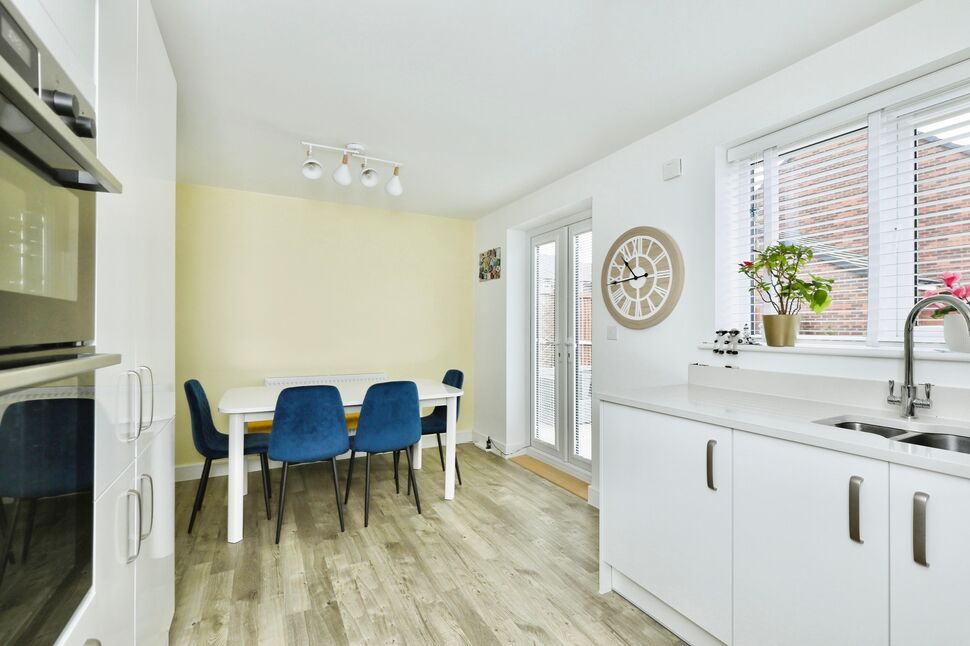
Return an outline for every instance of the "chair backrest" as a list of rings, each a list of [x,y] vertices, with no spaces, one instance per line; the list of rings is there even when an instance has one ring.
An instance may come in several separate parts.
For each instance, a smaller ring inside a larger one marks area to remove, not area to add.
[[[277,401],[269,444],[269,457],[275,460],[287,462],[307,462],[329,459],[349,450],[349,439],[342,401],[338,389],[330,385],[290,387],[282,390]]]
[[[355,439],[355,449],[360,451],[379,452],[401,449],[419,441],[421,434],[420,409],[416,383],[408,381],[394,381],[375,384],[368,389],[363,401]]]
[[[464,376],[462,371],[457,369],[448,369],[445,374],[442,383],[459,389],[463,388]],[[444,421],[447,413],[447,407],[443,405],[438,405],[433,410],[430,416],[439,417]],[[460,403],[461,397],[458,397],[456,404],[456,420],[460,411]]]
[[[89,491],[93,488],[94,434],[94,400],[80,398],[61,398],[20,401],[10,404],[3,412],[0,422],[0,496],[19,498],[40,498]]]
[[[337,385],[342,383],[359,382],[380,382],[388,380],[386,373],[361,373],[357,374],[344,374],[297,376],[267,377],[264,381],[264,386],[288,386],[329,385]]]
[[[183,384],[189,408],[192,434],[194,444],[197,451],[205,457],[213,457],[209,455],[217,444],[222,434],[217,430],[212,419],[211,411],[207,397],[201,383],[195,379],[190,379]]]

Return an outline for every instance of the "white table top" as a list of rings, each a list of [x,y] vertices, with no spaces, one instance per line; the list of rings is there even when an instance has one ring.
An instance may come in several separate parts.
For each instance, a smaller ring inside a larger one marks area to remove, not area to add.
[[[219,403],[219,411],[226,414],[265,413],[274,412],[279,394],[286,386],[256,386],[233,388],[225,392]],[[417,385],[419,400],[423,402],[439,400],[463,395],[463,390],[449,386],[432,379],[411,379]],[[336,384],[345,407],[361,406],[367,389],[376,382],[348,382]]]

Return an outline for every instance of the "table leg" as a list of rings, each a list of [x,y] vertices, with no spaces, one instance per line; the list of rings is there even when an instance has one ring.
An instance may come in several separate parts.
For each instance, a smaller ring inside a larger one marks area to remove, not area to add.
[[[245,490],[245,466],[244,445],[245,423],[242,414],[230,414],[229,419],[228,492],[228,529],[227,534],[228,542],[233,543],[241,541],[243,537],[243,498]]]
[[[457,423],[457,397],[451,397],[447,400],[446,423],[445,471],[444,480],[444,499],[449,500],[454,499],[455,489],[455,470]]]
[[[415,471],[422,468],[422,457],[423,453],[422,449],[422,445],[423,435],[416,444],[412,445],[412,458],[413,462],[412,467]]]

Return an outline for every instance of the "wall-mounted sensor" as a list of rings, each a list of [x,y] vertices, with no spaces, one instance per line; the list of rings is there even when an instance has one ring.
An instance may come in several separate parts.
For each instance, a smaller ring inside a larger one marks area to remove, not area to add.
[[[682,175],[682,158],[678,158],[666,162],[663,166],[663,178],[665,181],[674,179]]]

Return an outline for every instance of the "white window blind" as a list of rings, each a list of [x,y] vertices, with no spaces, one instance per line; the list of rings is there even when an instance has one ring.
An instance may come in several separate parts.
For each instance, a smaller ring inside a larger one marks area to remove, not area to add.
[[[970,284],[970,85],[965,84],[935,94],[914,99],[859,116],[858,122],[789,145],[774,147],[730,164],[725,200],[728,219],[718,242],[719,281],[718,326],[740,327],[747,324],[760,334],[760,314],[773,312],[748,290],[748,280],[737,273],[737,264],[752,257],[754,252],[778,241],[811,246],[816,256],[807,271],[835,280],[832,306],[821,315],[802,309],[801,335],[818,339],[884,341],[900,341],[904,316],[927,288],[939,286],[939,276],[945,271],[962,272]],[[919,323],[917,340],[941,341],[940,321],[930,319],[927,313]]]

